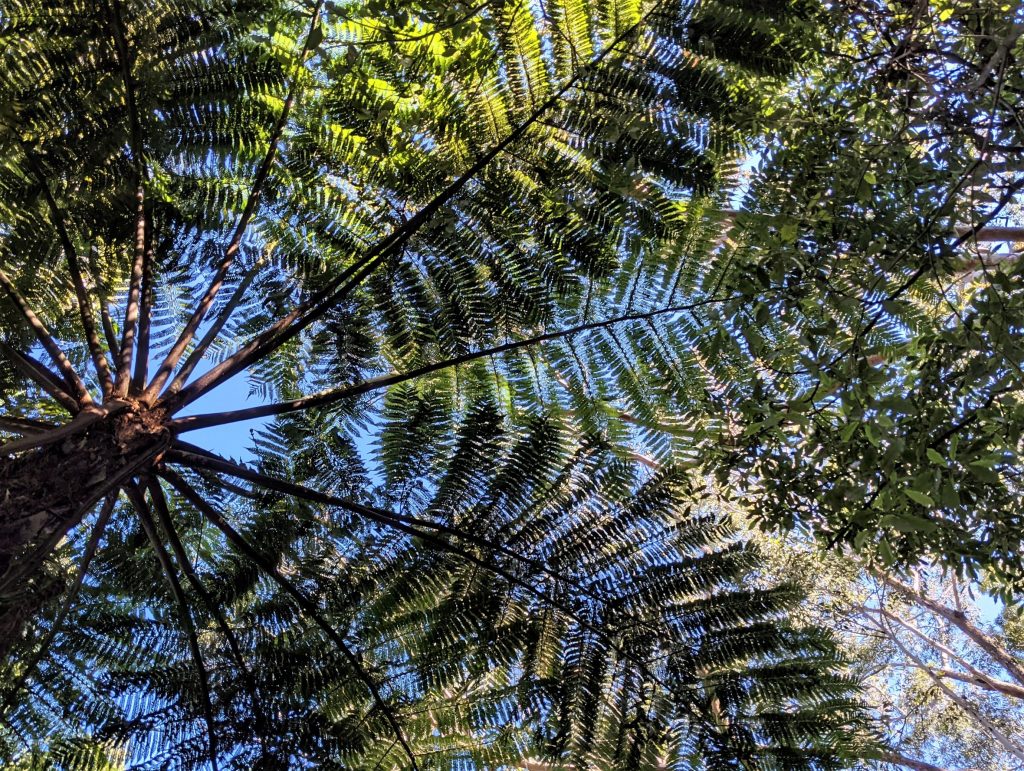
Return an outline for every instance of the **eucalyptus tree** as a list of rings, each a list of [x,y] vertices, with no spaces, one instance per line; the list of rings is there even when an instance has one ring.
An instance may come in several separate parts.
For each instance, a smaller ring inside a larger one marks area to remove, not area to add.
[[[774,575],[784,575],[805,589],[807,598],[799,610],[801,622],[832,628],[857,680],[864,688],[862,698],[870,708],[883,742],[878,758],[883,768],[935,771],[939,769],[1014,769],[1020,767],[1024,726],[1019,609],[999,607],[981,587],[964,583],[950,572],[922,568],[914,569],[908,583],[880,571],[865,569],[864,562],[850,553],[824,552],[809,542],[785,536],[755,537]]]
[[[758,561],[702,501],[705,481],[694,461],[702,437],[718,430],[723,378],[750,365],[694,332],[715,322],[728,262],[719,248],[720,216],[739,156],[763,125],[766,103],[817,45],[817,9],[812,3],[668,2],[311,3],[27,0],[2,9],[0,232],[3,398],[0,521],[0,639],[8,675],[3,689],[5,758],[20,766],[493,767],[519,762],[566,767],[835,767],[867,739],[829,637],[786,621],[797,595],[785,587],[742,586]],[[242,464],[186,440],[189,430],[273,417],[256,441],[255,464]],[[198,399],[245,374],[261,402],[253,408],[195,415]]]

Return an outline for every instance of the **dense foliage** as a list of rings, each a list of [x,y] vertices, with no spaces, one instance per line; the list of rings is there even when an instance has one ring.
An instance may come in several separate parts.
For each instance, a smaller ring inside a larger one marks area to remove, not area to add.
[[[883,756],[835,640],[798,609],[803,594],[734,529],[728,501],[741,501],[760,525],[800,530],[885,568],[932,558],[963,574],[985,573],[1010,599],[1020,586],[1018,264],[997,254],[965,255],[1015,203],[1019,176],[1020,19],[1002,3],[818,4],[809,0],[377,2],[169,0],[25,0],[0,8],[0,144],[0,391],[3,397],[0,519],[0,754],[12,767],[663,768],[835,768]],[[218,454],[225,430],[255,426],[245,463]],[[252,403],[214,412],[203,397],[228,392],[240,401],[245,378]]]
[[[846,544],[890,567],[935,558],[962,575],[986,575],[1001,585],[1006,600],[1019,595],[1022,579],[1019,471],[1021,426],[1020,267],[1011,245],[1024,235],[1013,227],[1022,178],[1021,69],[1014,58],[1022,30],[1019,10],[1011,4],[857,4],[824,76],[801,87],[784,106],[767,160],[748,197],[736,280],[757,320],[752,344],[765,369],[747,384],[742,403],[745,446],[729,468],[760,489],[750,497],[757,516],[778,525],[810,528],[830,545]]]

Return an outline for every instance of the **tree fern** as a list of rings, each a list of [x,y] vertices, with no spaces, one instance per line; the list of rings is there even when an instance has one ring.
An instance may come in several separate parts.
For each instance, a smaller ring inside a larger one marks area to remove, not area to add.
[[[7,50],[0,106],[7,161],[0,171],[5,405],[4,501],[0,504],[0,628],[5,632],[4,753],[11,763],[91,767],[498,767],[526,762],[569,768],[836,768],[856,750],[862,719],[828,635],[786,621],[798,597],[786,587],[756,586],[757,555],[733,537],[694,469],[699,437],[724,432],[722,381],[752,368],[743,350],[727,350],[728,310],[740,298],[715,235],[740,155],[764,124],[764,94],[780,89],[818,40],[814,6],[778,2],[768,17],[743,2],[488,3],[473,8],[424,3],[300,4],[104,0],[73,7],[37,0],[0,15]],[[254,438],[255,464],[242,465],[184,441],[189,429],[279,415]],[[196,400],[243,371],[267,404],[251,412],[180,416]]]

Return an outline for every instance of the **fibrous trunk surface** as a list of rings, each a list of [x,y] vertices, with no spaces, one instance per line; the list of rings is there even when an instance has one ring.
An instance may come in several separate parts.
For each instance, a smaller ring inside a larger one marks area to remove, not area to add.
[[[0,661],[4,659],[28,619],[35,615],[43,603],[60,591],[62,581],[44,569],[46,560],[63,536],[101,499],[129,477],[156,460],[171,441],[164,415],[154,410],[141,410],[133,406],[116,414],[104,416],[81,431],[28,453],[0,458]]]

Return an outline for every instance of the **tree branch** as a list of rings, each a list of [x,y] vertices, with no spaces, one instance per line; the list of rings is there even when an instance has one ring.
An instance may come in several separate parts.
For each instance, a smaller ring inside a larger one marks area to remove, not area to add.
[[[934,674],[912,651],[908,649],[890,629],[890,638],[907,658],[919,665],[942,692],[997,741],[1008,752],[1019,760],[1024,762],[1024,753],[1014,744],[1010,738],[983,715],[969,702],[945,684],[942,679]]]
[[[982,68],[975,79],[966,87],[968,91],[975,91],[981,88],[988,80],[994,70],[1001,65],[1013,47],[1024,32],[1024,23],[1017,23],[1012,26],[1005,37],[1000,41],[995,51]]]
[[[879,761],[902,766],[917,771],[982,771],[981,769],[975,768],[965,768],[953,769],[946,767],[939,766],[910,758],[898,752],[889,750],[882,753],[878,757]]]
[[[978,242],[1015,243],[1024,242],[1024,227],[1015,227],[985,226],[972,231],[969,236],[970,240]],[[960,226],[956,228],[957,235],[961,237],[968,233],[972,229],[966,226]]]
[[[945,668],[928,666],[929,670],[938,677],[950,679],[976,686],[989,691],[998,692],[1011,698],[1024,699],[1024,688],[1012,683],[991,678],[983,674],[968,674]],[[922,668],[915,664],[899,664],[895,663],[888,666],[918,669]]]
[[[879,615],[905,628],[943,655],[955,661],[966,670],[968,674],[957,673],[952,670],[929,667],[936,674],[980,686],[989,690],[996,691],[1013,698],[1024,698],[1024,690],[1021,686],[991,677],[976,667],[949,647],[929,636],[915,624],[883,608],[872,608],[865,606],[855,608],[862,613]]]
[[[884,573],[872,571],[879,580],[917,604],[926,608],[947,621],[962,632],[1008,672],[1016,682],[1024,687],[1024,668],[1012,654],[970,622],[964,614],[946,606],[916,591],[911,587]]]

